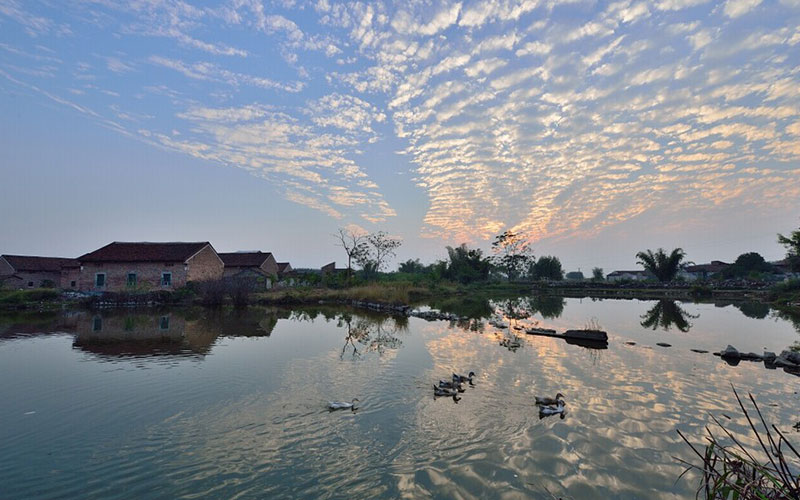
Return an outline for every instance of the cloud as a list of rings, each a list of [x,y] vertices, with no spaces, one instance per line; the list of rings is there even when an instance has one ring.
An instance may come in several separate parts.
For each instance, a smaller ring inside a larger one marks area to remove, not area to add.
[[[724,3],[723,11],[727,17],[736,18],[749,12],[756,7],[761,4],[762,0],[728,0]]]

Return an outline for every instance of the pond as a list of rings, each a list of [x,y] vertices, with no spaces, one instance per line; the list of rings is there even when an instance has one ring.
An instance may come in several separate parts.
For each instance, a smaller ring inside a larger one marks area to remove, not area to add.
[[[253,308],[243,311],[190,310],[85,312],[0,316],[0,498],[420,498],[694,498],[698,476],[679,477],[684,468],[675,458],[693,459],[675,429],[699,441],[712,413],[739,433],[746,428],[730,386],[755,396],[767,420],[800,440],[792,427],[800,417],[799,377],[746,360],[734,367],[709,353],[731,344],[743,351],[781,351],[799,340],[800,323],[757,304],[699,304],[668,301],[601,300],[526,297],[504,300],[448,300],[430,306],[464,317],[457,321],[429,321],[330,307],[289,309]],[[558,339],[528,335],[513,326],[564,330],[598,324],[610,335],[607,349],[590,349]],[[459,400],[433,397],[432,384],[456,372],[478,374]],[[566,396],[566,413],[540,419],[533,397],[560,392]],[[358,397],[357,411],[327,411],[327,401],[348,401]],[[491,317],[510,324],[505,330],[488,324]]]

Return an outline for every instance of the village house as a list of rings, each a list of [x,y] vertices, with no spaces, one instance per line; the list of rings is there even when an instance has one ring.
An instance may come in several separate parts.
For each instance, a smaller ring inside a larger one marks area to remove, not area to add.
[[[1,255],[0,260],[0,288],[18,289],[43,287],[50,288],[76,288],[78,263],[76,259],[65,258],[15,255]]]
[[[650,273],[646,271],[634,270],[636,271],[615,271],[607,275],[606,279],[608,282],[631,281],[644,281],[654,279],[654,276]]]
[[[272,287],[273,283],[278,277],[280,273],[280,268],[273,255],[268,252],[256,251],[258,252],[243,252],[221,253],[219,255],[225,265],[224,270],[224,277],[230,279],[244,279],[253,280],[255,288],[262,289],[268,289]]]
[[[347,272],[349,270],[346,268],[337,268],[335,261],[321,267],[321,272],[322,276]]]
[[[223,262],[209,242],[113,242],[99,249],[79,257],[80,275],[78,286],[81,291],[108,292],[115,292],[131,290],[147,291],[166,290],[170,291],[183,287],[188,283],[219,279],[223,276],[224,266]]]
[[[730,266],[730,264],[720,261],[715,260],[708,264],[691,265],[686,267],[678,272],[677,276],[686,280],[687,281],[704,281],[723,271]]]

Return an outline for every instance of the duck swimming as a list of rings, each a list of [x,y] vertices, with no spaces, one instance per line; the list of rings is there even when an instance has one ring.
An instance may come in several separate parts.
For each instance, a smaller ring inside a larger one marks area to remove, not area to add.
[[[436,385],[433,386],[434,392],[434,396],[441,397],[454,397],[458,395],[457,389],[440,387]]]
[[[541,418],[557,414],[561,414],[563,419],[564,408],[565,410],[565,402],[562,400],[558,400],[557,404],[553,405],[543,405],[539,407],[539,417]]]
[[[465,376],[454,373],[452,377],[454,382],[463,383],[468,381],[471,385],[474,381],[472,380],[475,375],[474,371],[470,371],[468,375],[469,376]]]
[[[359,401],[358,398],[354,398],[351,402],[328,402],[328,409],[331,411],[346,409],[356,410],[355,403]]]
[[[554,406],[560,404],[558,403],[564,404],[564,395],[559,392],[556,394],[555,398],[535,396],[535,404],[538,405]]]
[[[455,381],[455,379],[452,381],[439,380],[438,387],[444,389],[454,389],[460,392],[465,392],[465,389],[460,382]]]

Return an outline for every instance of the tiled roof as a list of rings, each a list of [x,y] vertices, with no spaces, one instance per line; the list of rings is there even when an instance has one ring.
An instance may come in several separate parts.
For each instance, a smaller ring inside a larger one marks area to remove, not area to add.
[[[226,267],[259,267],[271,256],[270,252],[244,252],[222,253],[218,254]]]
[[[16,272],[24,271],[33,272],[60,272],[63,267],[76,267],[78,264],[77,260],[68,258],[45,257],[33,256],[6,255],[1,256],[14,268]]]
[[[291,271],[291,268],[290,263],[288,262],[278,262],[277,264],[279,273],[287,272],[286,271],[288,267]]]
[[[113,242],[99,249],[79,257],[78,261],[89,262],[184,262],[211,243],[207,242],[168,242],[164,243],[144,242]]]
[[[701,272],[709,272],[714,273],[721,272],[731,265],[717,260],[709,264],[704,264],[689,266],[687,266],[685,270],[690,273]]]
[[[617,276],[625,274],[638,275],[642,275],[647,274],[647,271],[639,270],[636,270],[632,271],[614,271],[607,276]]]

